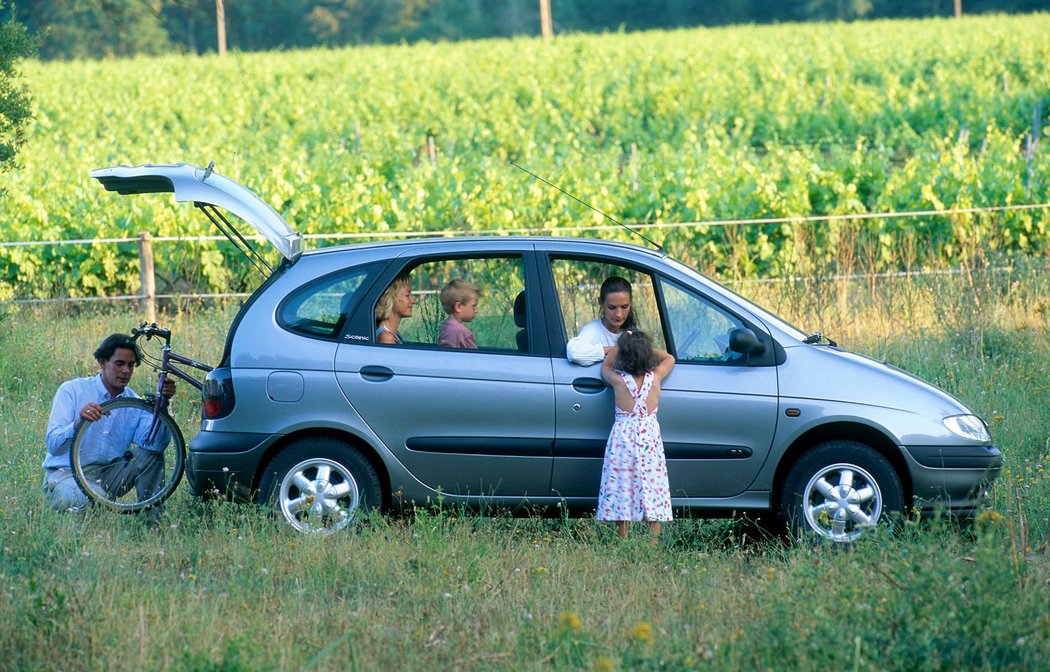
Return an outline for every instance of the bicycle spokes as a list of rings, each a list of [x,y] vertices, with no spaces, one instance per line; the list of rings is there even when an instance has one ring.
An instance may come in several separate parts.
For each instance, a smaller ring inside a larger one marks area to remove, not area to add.
[[[106,412],[98,422],[83,422],[77,431],[70,453],[73,474],[84,493],[95,503],[116,510],[130,512],[144,510],[158,505],[171,495],[181,479],[185,464],[185,448],[183,438],[174,420],[165,412],[156,412],[155,406],[141,399],[118,399],[102,404]]]

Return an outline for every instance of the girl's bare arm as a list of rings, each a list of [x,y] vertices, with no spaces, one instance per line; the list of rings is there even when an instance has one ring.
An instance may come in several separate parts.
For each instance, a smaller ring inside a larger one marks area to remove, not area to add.
[[[614,345],[608,351],[602,363],[601,370],[602,378],[607,383],[615,388],[617,382],[623,383],[620,376],[616,374],[614,369],[618,356],[618,346]]]
[[[657,382],[661,381],[669,375],[675,364],[675,358],[665,351],[658,349],[654,349],[654,353],[658,356],[660,360],[654,370],[654,376]]]

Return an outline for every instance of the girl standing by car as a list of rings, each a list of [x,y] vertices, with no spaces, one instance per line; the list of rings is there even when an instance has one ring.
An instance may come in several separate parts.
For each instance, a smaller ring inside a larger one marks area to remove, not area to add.
[[[569,360],[577,364],[588,365],[603,361],[612,346],[616,344],[617,340],[624,329],[631,329],[636,325],[632,311],[632,287],[629,281],[619,276],[610,276],[600,285],[599,302],[602,312],[601,317],[584,325],[578,334],[567,343],[567,355]]]
[[[623,330],[617,344],[611,347],[602,364],[602,378],[613,388],[615,418],[605,452],[596,519],[616,521],[617,534],[621,537],[627,536],[629,521],[647,521],[654,541],[660,532],[661,522],[672,520],[667,470],[662,439],[656,413],[659,402],[661,381],[670,373],[675,363],[674,357],[664,351],[654,349],[651,338],[639,329]]]

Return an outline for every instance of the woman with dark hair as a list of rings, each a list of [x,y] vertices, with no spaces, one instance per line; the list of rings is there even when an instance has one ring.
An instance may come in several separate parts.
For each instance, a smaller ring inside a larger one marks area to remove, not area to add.
[[[576,364],[589,365],[603,361],[607,352],[616,344],[622,331],[635,327],[635,320],[631,309],[633,292],[630,282],[620,276],[610,276],[600,285],[599,302],[602,313],[601,317],[584,325],[576,336],[569,341],[566,347],[568,359]]]

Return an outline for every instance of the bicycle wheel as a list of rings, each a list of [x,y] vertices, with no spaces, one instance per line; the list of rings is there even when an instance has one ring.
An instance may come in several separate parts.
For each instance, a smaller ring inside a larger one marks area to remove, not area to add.
[[[127,513],[143,511],[159,505],[173,493],[182,478],[185,467],[185,442],[179,427],[167,412],[161,412],[155,417],[157,429],[153,438],[148,437],[154,418],[153,404],[139,398],[123,398],[102,403],[103,415],[98,421],[84,421],[76,431],[70,451],[71,470],[79,487],[92,502],[113,510]]]

